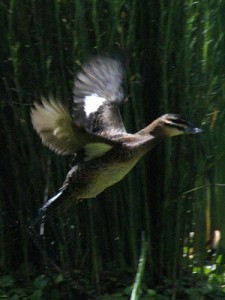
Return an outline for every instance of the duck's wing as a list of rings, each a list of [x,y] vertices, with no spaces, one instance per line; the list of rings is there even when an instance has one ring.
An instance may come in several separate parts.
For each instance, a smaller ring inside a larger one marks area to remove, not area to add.
[[[73,106],[73,117],[75,124],[79,127],[83,128],[88,132],[97,135],[101,135],[109,137],[118,133],[122,133],[126,132],[121,117],[119,109],[124,100],[123,95],[123,89],[122,87],[124,72],[122,64],[119,60],[105,56],[98,56],[93,58],[86,64],[82,68],[75,81],[73,93],[74,93]]]
[[[90,59],[89,63],[85,64],[75,80],[74,89],[74,97],[72,111],[72,116],[66,107],[53,98],[47,99],[42,99],[41,104],[35,103],[31,113],[31,118],[34,128],[41,138],[43,143],[59,154],[65,155],[67,154],[82,153],[83,160],[89,160],[102,155],[117,145],[121,144],[120,136],[126,132],[120,115],[119,107],[123,100],[123,91],[122,87],[123,75],[123,68],[120,61],[109,57],[98,57]]]
[[[68,109],[62,104],[52,97],[49,99],[42,98],[41,103],[34,103],[34,106],[31,110],[31,120],[34,128],[42,140],[43,144],[47,146],[52,150],[61,155],[73,154],[77,152],[82,151],[87,159],[98,156],[108,151],[118,143],[102,136],[99,136],[86,132],[84,128],[79,127],[74,124],[73,119]]]

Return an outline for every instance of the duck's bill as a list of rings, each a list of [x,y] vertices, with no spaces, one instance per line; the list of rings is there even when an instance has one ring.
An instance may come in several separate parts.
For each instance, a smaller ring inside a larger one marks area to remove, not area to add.
[[[188,134],[197,134],[205,132],[201,129],[196,127],[188,127],[185,132]]]

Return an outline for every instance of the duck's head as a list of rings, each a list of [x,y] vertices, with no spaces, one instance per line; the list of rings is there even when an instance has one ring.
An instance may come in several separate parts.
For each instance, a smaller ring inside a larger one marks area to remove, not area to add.
[[[187,134],[197,134],[203,132],[203,130],[194,126],[194,125],[189,122],[179,115],[175,114],[165,114],[157,119],[152,123],[150,124],[149,129],[149,133],[154,136],[157,137],[170,137],[178,135]]]

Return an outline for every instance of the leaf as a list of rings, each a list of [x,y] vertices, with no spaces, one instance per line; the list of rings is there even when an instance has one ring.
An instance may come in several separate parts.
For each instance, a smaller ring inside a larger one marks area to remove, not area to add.
[[[156,296],[156,294],[157,294],[155,290],[151,289],[148,289],[147,291],[147,295],[150,296]]]
[[[49,279],[44,275],[42,275],[38,277],[34,280],[33,284],[35,288],[39,290],[43,290],[48,284],[49,283]]]
[[[62,274],[58,274],[54,279],[54,281],[57,285],[58,284],[64,281],[64,276],[63,278]]]
[[[1,288],[12,287],[14,283],[14,282],[13,278],[9,275],[7,275],[0,278],[0,286]]]
[[[21,299],[19,295],[16,294],[14,295],[8,299],[12,300],[17,300]]]
[[[106,294],[101,297],[100,300],[126,300],[127,298],[125,295],[124,297],[122,293],[115,293],[113,294]]]
[[[31,300],[41,300],[42,298],[42,291],[40,290],[38,290],[34,292],[30,297]]]
[[[219,264],[220,265],[222,261],[223,255],[218,255],[218,257],[216,259],[216,264]]]

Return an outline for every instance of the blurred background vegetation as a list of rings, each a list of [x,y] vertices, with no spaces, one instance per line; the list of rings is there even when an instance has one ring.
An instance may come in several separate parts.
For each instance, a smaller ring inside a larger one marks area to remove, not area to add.
[[[1,71],[0,102],[0,135],[1,139],[0,156],[0,295],[6,299],[129,299],[130,295],[133,299],[225,299],[224,253],[225,213],[225,140],[224,136],[225,62],[225,2],[221,0],[201,1],[183,0],[160,1],[114,0],[51,0],[47,1],[27,0],[0,0],[0,35],[1,39],[0,66]],[[58,211],[56,215],[48,218],[44,238],[39,237],[38,228],[33,233],[29,232],[29,224],[42,204],[45,193],[52,196],[61,185],[69,168],[70,158],[59,157],[42,146],[31,125],[30,112],[33,103],[43,95],[55,94],[63,102],[70,106],[74,76],[88,56],[103,52],[121,52],[126,62],[126,75],[125,88],[129,102],[123,107],[122,115],[128,131],[134,132],[148,124],[155,118],[164,113],[179,113],[206,131],[203,135],[194,137],[186,136],[173,139],[159,146],[143,159],[125,179],[93,200],[83,201],[65,213]]]

